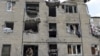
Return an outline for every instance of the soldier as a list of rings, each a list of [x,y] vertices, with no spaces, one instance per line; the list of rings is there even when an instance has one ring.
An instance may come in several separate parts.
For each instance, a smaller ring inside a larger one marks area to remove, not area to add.
[[[27,49],[26,52],[26,56],[33,56],[33,49],[31,47]]]

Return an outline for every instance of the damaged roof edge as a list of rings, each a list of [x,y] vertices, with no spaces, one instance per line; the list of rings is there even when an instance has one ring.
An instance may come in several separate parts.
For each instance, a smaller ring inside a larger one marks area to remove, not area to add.
[[[100,18],[100,16],[92,16],[94,17],[90,17],[93,18]]]

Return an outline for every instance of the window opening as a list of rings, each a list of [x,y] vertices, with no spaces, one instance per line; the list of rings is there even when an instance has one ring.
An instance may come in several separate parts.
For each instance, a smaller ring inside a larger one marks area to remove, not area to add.
[[[13,1],[7,1],[7,11],[12,11],[14,6],[15,6],[15,3],[17,2]]]
[[[68,23],[66,24],[67,28],[67,32],[71,34],[75,34],[79,37],[81,37],[80,31],[79,24],[74,24]]]
[[[56,37],[56,23],[49,23],[49,37]]]
[[[77,53],[80,54],[81,54],[81,46],[79,45],[77,45]]]
[[[34,22],[36,21],[33,20],[28,20],[30,21],[25,21],[25,25],[24,29],[26,33],[38,33],[38,24]]]
[[[72,6],[69,6],[69,13],[73,13],[73,9]],[[67,8],[66,7],[66,9],[67,9]]]
[[[10,53],[11,45],[3,45],[2,52],[2,56],[10,56]]]
[[[56,7],[49,7],[49,16],[54,17],[56,17]]]
[[[71,45],[68,45],[68,54],[72,54],[72,50]]]
[[[58,56],[57,45],[58,44],[49,44],[49,56]]]
[[[26,2],[26,11],[28,16],[33,18],[37,16],[39,11],[39,3],[37,2]]]
[[[36,45],[24,45],[23,53],[24,51],[23,56],[38,56],[38,46]]]
[[[69,44],[68,47],[68,54],[77,54],[77,55],[82,53],[81,50],[81,45],[75,45]]]
[[[5,32],[9,33],[13,31],[14,26],[14,22],[5,22],[4,29],[3,27],[4,32]]]
[[[77,13],[77,7],[76,6],[72,6],[74,7],[74,13]]]
[[[77,13],[77,6],[75,5],[62,5],[62,9],[64,9],[66,13]]]

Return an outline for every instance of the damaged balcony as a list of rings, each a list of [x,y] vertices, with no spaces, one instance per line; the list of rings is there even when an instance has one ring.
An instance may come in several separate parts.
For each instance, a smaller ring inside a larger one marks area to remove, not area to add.
[[[26,2],[26,8],[25,13],[26,11],[24,22],[24,32],[29,33],[38,33],[38,26],[40,22],[40,19],[38,15],[39,13],[39,2]]]
[[[52,7],[59,6],[60,5],[60,1],[58,0],[48,0],[47,2],[46,0],[46,5]]]
[[[36,19],[26,20],[25,19],[24,24],[23,37],[23,42],[27,42],[26,43],[30,42],[34,42],[38,41],[38,38],[36,37],[39,37],[39,27],[40,19],[38,18],[39,19],[34,20]]]

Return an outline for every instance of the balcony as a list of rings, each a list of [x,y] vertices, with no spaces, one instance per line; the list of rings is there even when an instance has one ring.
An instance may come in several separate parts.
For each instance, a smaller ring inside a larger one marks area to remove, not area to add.
[[[60,1],[58,0],[48,0],[47,2],[46,0],[46,5],[52,7],[59,6],[60,5]]]

